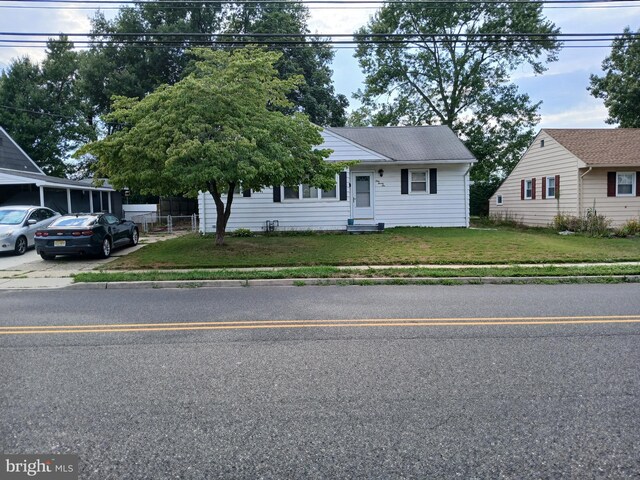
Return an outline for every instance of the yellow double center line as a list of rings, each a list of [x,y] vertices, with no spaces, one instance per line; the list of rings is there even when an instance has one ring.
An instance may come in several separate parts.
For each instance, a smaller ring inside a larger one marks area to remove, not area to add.
[[[68,334],[87,333],[119,333],[173,331],[219,330],[287,329],[296,328],[333,328],[400,327],[428,327],[520,325],[532,326],[537,325],[577,325],[600,324],[629,324],[640,323],[640,315],[622,315],[618,316],[566,316],[544,317],[480,317],[458,318],[411,318],[357,319],[293,320],[218,321],[200,322],[99,324],[81,325],[36,325],[6,326],[0,327],[0,335]]]

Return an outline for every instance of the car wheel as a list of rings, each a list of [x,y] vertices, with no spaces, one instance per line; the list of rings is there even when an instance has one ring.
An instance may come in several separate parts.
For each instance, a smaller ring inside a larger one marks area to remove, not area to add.
[[[111,254],[111,249],[112,247],[109,238],[105,238],[102,243],[102,247],[100,253],[100,257],[103,258],[108,258]]]
[[[16,255],[23,255],[26,251],[28,246],[26,237],[22,236],[20,236],[17,240],[15,246],[15,250],[14,250]]]
[[[45,252],[40,252],[40,255],[42,259],[47,261],[52,260],[56,259],[56,255],[49,254],[43,253]]]
[[[131,237],[131,246],[135,246],[138,244],[139,240],[139,232],[137,228],[134,228]]]

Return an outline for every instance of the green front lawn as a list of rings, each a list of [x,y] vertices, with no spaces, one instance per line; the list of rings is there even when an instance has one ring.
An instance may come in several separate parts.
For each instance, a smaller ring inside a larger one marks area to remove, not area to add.
[[[108,264],[108,269],[193,268],[263,267],[272,266],[359,265],[415,264],[487,264],[593,262],[640,260],[640,238],[591,238],[577,235],[561,236],[548,230],[499,228],[495,230],[483,230],[452,228],[402,228],[390,229],[378,234],[355,235],[341,234],[286,234],[240,238],[227,236],[226,245],[220,248],[214,246],[214,236],[189,235],[152,244],[140,250]]]

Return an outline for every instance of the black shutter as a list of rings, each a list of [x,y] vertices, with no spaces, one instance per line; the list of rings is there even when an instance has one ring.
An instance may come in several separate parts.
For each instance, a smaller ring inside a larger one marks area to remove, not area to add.
[[[245,189],[243,192],[243,197],[251,197],[251,190],[249,189]]]
[[[616,172],[607,172],[607,196],[610,197],[615,197],[616,195]]]
[[[347,199],[347,172],[341,172],[339,175],[339,197],[340,201],[346,201]]]
[[[429,170],[429,183],[430,181],[429,189],[429,193],[432,194],[437,194],[437,168],[433,168]]]
[[[637,172],[636,173],[636,196],[640,197],[640,171],[639,171]]]
[[[280,201],[281,203],[281,190],[280,186],[274,186],[273,189],[273,202],[279,203]]]
[[[409,177],[408,173],[408,169],[401,169],[401,194],[408,194],[409,192],[408,177]]]

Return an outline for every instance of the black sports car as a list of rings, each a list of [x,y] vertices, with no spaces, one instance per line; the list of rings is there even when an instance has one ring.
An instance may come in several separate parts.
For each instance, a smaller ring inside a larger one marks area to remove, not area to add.
[[[72,214],[59,217],[46,228],[35,231],[35,244],[37,253],[45,260],[52,260],[57,255],[97,255],[103,258],[109,257],[113,248],[129,245],[137,245],[139,238],[139,232],[135,223],[127,220],[121,220],[109,213],[95,213],[91,214]]]

